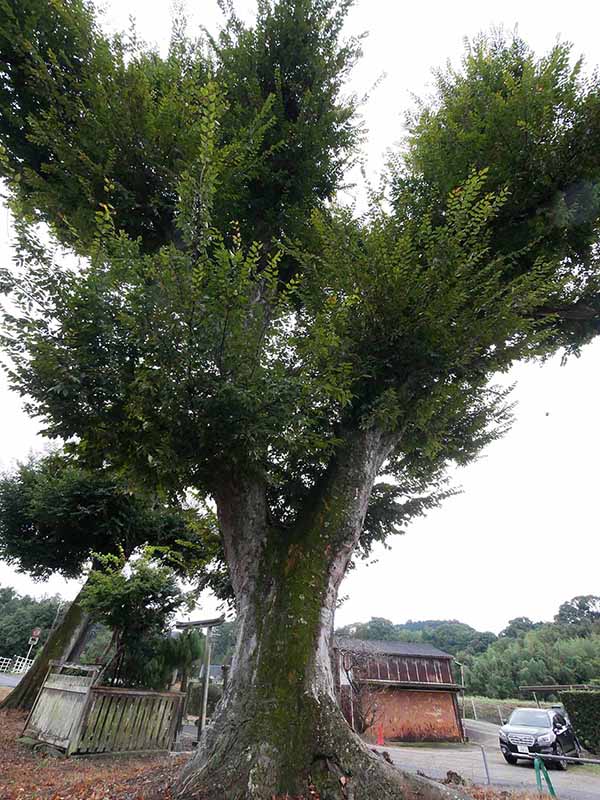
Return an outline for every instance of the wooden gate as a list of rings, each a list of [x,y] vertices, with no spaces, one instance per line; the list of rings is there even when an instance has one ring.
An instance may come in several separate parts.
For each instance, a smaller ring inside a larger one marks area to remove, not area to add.
[[[68,754],[88,755],[106,753],[164,752],[171,748],[176,737],[184,695],[177,692],[155,692],[93,685],[101,668],[51,662],[50,669],[25,725],[24,735],[64,750]]]
[[[91,688],[100,671],[100,667],[88,667],[51,661],[48,673],[27,720],[23,735],[33,738],[69,752],[71,743],[76,735],[84,712]]]

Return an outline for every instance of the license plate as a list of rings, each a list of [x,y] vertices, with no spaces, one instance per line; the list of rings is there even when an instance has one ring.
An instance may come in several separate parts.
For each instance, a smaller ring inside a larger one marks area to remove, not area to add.
[[[517,749],[519,753],[528,754],[529,752],[529,747],[524,745],[519,745],[518,744]]]

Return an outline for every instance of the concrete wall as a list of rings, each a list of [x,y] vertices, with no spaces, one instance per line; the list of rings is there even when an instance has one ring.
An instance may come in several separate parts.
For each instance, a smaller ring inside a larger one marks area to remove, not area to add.
[[[366,690],[362,696],[363,707],[372,711],[375,720],[364,736],[370,741],[376,741],[379,726],[383,724],[383,734],[385,739],[407,741],[461,741],[460,725],[457,715],[453,693],[446,691],[415,691],[402,688],[388,688]]]

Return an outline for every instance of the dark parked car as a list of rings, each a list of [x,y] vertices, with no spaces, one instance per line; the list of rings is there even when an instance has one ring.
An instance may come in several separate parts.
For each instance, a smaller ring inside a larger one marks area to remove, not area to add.
[[[580,757],[580,746],[574,731],[562,712],[555,709],[519,708],[513,711],[508,721],[499,729],[499,741],[501,750],[506,761],[511,764],[516,764],[520,755],[537,754],[564,755]],[[567,769],[567,761],[548,761],[560,769]]]

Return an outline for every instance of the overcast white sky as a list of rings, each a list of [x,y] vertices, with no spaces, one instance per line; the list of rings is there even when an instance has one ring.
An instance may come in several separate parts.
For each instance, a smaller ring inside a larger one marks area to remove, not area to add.
[[[391,551],[377,550],[378,563],[356,569],[341,588],[349,597],[338,612],[338,625],[382,615],[396,622],[412,619],[458,618],[480,629],[499,631],[510,618],[521,615],[550,620],[561,602],[577,594],[600,593],[598,518],[598,455],[600,448],[598,416],[600,341],[562,368],[558,358],[545,365],[517,365],[508,379],[516,380],[517,420],[510,434],[487,449],[479,461],[455,474],[465,492],[411,527],[408,534],[391,541]],[[470,1],[403,3],[396,0],[357,0],[348,22],[350,32],[369,31],[364,58],[353,75],[352,89],[363,95],[383,73],[386,77],[372,93],[364,111],[369,131],[366,153],[370,175],[377,174],[384,151],[401,138],[403,113],[411,104],[411,95],[427,94],[431,68],[460,57],[464,39],[498,24],[518,31],[541,54],[559,38],[571,42],[591,67],[600,63],[597,47],[600,7],[589,0]],[[109,0],[104,3],[106,27],[125,28],[133,14],[141,37],[164,50],[169,36],[171,3],[164,0]],[[36,436],[37,426],[23,414],[19,400],[9,392],[3,375],[0,379],[0,467],[5,467],[44,445]],[[72,598],[78,586],[57,577],[46,584],[36,584],[0,563],[0,582],[37,595],[55,591]],[[214,0],[187,3],[191,29],[202,24],[214,30],[220,17]],[[0,259],[9,258],[10,229],[7,211],[0,210]],[[247,0],[237,0],[239,12],[250,19],[254,5]],[[212,612],[214,605],[208,598],[203,610]]]

